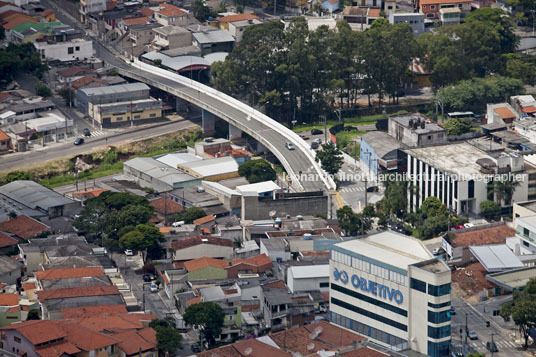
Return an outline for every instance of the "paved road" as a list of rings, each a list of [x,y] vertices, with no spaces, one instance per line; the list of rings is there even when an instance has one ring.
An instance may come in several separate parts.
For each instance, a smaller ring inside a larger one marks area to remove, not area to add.
[[[456,314],[452,316],[451,326],[452,330],[453,346],[461,346],[465,339],[465,319],[467,314],[468,329],[476,332],[478,335],[478,340],[467,340],[467,344],[468,352],[477,352],[489,355],[490,353],[486,348],[486,342],[491,341],[491,333],[495,334],[493,338],[500,352],[493,354],[498,357],[523,356],[529,356],[515,345],[515,341],[512,337],[513,330],[508,328],[510,325],[505,325],[500,317],[493,318],[489,309],[485,314],[481,308],[476,308],[468,303],[453,295],[452,304],[456,310]],[[461,343],[460,340],[460,328],[463,329]],[[486,321],[490,321],[490,328],[486,327]]]
[[[108,137],[102,136],[86,138],[86,142],[82,145],[78,146],[73,145],[74,139],[68,139],[67,143],[55,143],[47,147],[34,151],[14,153],[8,155],[0,156],[0,172],[9,171],[15,169],[19,169],[52,160],[84,153],[100,147],[104,147],[107,145],[116,145],[122,143],[129,142],[161,135],[175,131],[180,131],[197,125],[194,122],[187,120],[163,123],[153,126],[134,127],[125,131]]]

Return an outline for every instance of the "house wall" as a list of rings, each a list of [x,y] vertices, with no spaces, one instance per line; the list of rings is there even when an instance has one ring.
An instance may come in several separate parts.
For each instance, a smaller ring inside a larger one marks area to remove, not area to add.
[[[20,277],[22,276],[21,271],[21,269],[19,268],[1,275],[0,276],[0,282],[10,285],[15,284]]]
[[[278,216],[291,215],[291,216],[302,215],[310,215],[315,216],[318,214],[327,215],[328,197],[325,195],[321,196],[317,196],[288,198],[268,199],[262,200],[255,196],[242,196],[241,219],[244,220],[260,220],[270,216],[270,211],[276,211]]]
[[[435,4],[431,5],[427,4],[419,4],[420,11],[422,12],[427,19],[439,19],[439,11],[441,8],[445,8],[458,6],[462,12],[461,16],[464,17],[471,11],[471,2],[459,3],[450,3],[446,2],[442,4]]]
[[[182,261],[195,259],[203,257],[219,258],[226,259],[232,259],[233,255],[233,248],[231,247],[217,245],[207,244],[201,244],[194,246],[175,251],[173,258],[175,260]]]
[[[184,33],[180,33],[168,36],[167,39],[169,43],[168,47],[170,48],[168,49],[172,49],[190,46],[192,45],[192,35],[190,31]]]
[[[48,44],[41,42],[36,42],[34,45],[40,54],[42,60],[55,60],[64,61],[83,60],[92,57],[93,53],[93,46],[92,41],[88,41],[82,40],[83,41],[69,42],[64,42],[53,44]]]
[[[10,144],[11,140],[3,140],[1,141],[0,142],[0,151],[8,151],[10,148]]]
[[[9,325],[13,323],[22,321],[22,313],[19,309],[19,311],[9,312],[0,312],[0,328]]]
[[[294,292],[307,291],[319,290],[323,292],[329,291],[329,276],[325,277],[303,278],[294,278],[292,271],[292,269],[287,269],[287,286],[293,294]],[[320,283],[327,283],[327,286],[320,287]],[[314,269],[314,266],[310,268]]]
[[[3,349],[9,352],[16,353],[19,351],[23,351],[27,353],[27,357],[40,357],[34,350],[34,345],[30,342],[16,330],[5,330],[5,338],[2,340],[3,344]],[[19,338],[21,342],[16,342],[14,339],[15,337]]]
[[[188,273],[188,280],[205,280],[220,279],[224,279],[228,277],[227,272],[225,269],[215,267],[207,266],[209,267],[202,268]]]

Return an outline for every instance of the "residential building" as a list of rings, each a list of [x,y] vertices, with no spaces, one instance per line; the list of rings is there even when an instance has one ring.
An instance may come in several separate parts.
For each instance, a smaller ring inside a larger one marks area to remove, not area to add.
[[[28,97],[23,99],[15,100],[13,103],[8,105],[1,113],[11,112],[13,113],[9,117],[2,121],[2,125],[9,124],[13,124],[17,122],[35,118],[41,113],[47,112],[56,108],[54,103],[41,97]]]
[[[425,32],[424,21],[424,13],[407,13],[391,12],[388,17],[389,23],[393,24],[402,23],[407,23],[412,27],[413,33],[416,38],[420,35]]]
[[[19,241],[19,240],[7,234],[0,231],[0,255],[11,255],[12,252],[14,252]]]
[[[407,156],[402,149],[406,146],[385,132],[379,131],[370,131],[361,136],[360,141],[360,160],[359,164],[363,172],[371,177],[369,179],[375,178],[382,173],[405,172]]]
[[[250,20],[258,20],[257,16],[253,14],[249,14],[243,13],[245,14],[233,14],[217,18],[217,24],[219,29],[222,30],[229,30],[229,27],[231,23],[239,21]]]
[[[169,25],[156,28],[153,30],[155,34],[153,43],[157,46],[162,50],[165,50],[178,48],[187,47],[192,45],[192,33],[184,28],[179,26],[172,25]]]
[[[290,266],[287,270],[287,286],[292,293],[299,292],[319,290],[325,292],[329,291],[329,285],[330,277],[329,270],[329,265],[318,265],[310,266],[304,265],[306,266]]]
[[[258,254],[260,255],[253,256],[246,259],[235,259],[230,262],[228,267],[226,267],[228,278],[239,278],[241,274],[260,274],[272,269],[272,260],[265,254]]]
[[[68,288],[64,288],[38,291],[37,293],[41,306],[42,312],[41,316],[45,319],[55,320],[62,317],[62,309],[76,307],[87,306],[110,305],[125,304],[123,297],[116,286],[107,285],[95,286]]]
[[[170,199],[166,197],[162,197],[151,200],[149,203],[155,210],[155,212],[159,218],[163,220],[167,224],[174,222],[173,216],[179,212],[183,211],[183,206]]]
[[[197,23],[197,22],[188,12],[173,5],[169,4],[161,4],[158,10],[155,11],[154,16],[155,20],[164,26],[172,25],[177,26],[186,26]]]
[[[440,10],[447,8],[452,8],[456,7],[460,9],[461,13],[461,18],[464,18],[471,10],[471,0],[417,0],[417,6],[421,12],[425,15],[426,19],[436,20],[440,20]]]
[[[450,304],[451,298],[451,272],[444,261],[434,258],[430,251],[418,239],[387,231],[336,244],[332,247],[330,263],[330,321],[336,324],[353,330],[367,336],[374,342],[397,351],[409,349],[430,356],[449,356],[451,340]]]
[[[234,243],[230,240],[208,236],[197,236],[193,237],[171,242],[169,247],[174,251],[173,256],[173,261],[185,261],[205,257],[209,258],[228,259],[232,259],[234,250]]]
[[[262,285],[261,302],[261,308],[266,326],[271,328],[272,331],[277,331],[291,326],[290,316],[291,312],[292,296],[287,290],[287,289],[283,281],[278,281],[273,283]]]
[[[87,17],[89,13],[95,13],[102,12],[106,10],[107,10],[106,5],[106,0],[81,0],[80,3],[80,10],[79,8],[80,16],[80,22],[84,24],[88,24],[88,19]]]
[[[272,196],[261,197],[256,193],[247,192],[242,194],[241,200],[241,220],[254,220],[265,219],[270,216],[277,217],[284,217],[288,215],[293,216],[301,215],[303,217],[307,215],[325,215],[327,211],[328,197],[321,191],[315,192],[274,192]],[[270,212],[274,212],[271,216]]]
[[[47,217],[51,218],[71,215],[79,212],[80,206],[80,202],[72,200],[33,181],[27,180],[19,180],[0,186],[0,197],[11,200],[17,204],[44,213]]]
[[[528,178],[524,170],[524,161],[522,156],[513,152],[500,152],[493,156],[468,143],[463,143],[405,150],[408,155],[408,176],[418,194],[409,193],[409,204],[412,209],[419,207],[426,198],[432,196],[438,197],[448,208],[457,214],[480,213],[480,203],[488,199],[488,190],[491,194],[489,183],[494,175],[513,174],[515,179],[520,182],[513,195],[512,202],[526,201],[528,194]],[[502,202],[510,206],[511,202]]]
[[[97,74],[95,70],[89,68],[85,68],[78,66],[71,66],[57,72],[57,78],[62,86],[68,86],[74,81],[82,77],[97,77]]]
[[[50,232],[50,227],[32,218],[25,215],[21,215],[14,217],[0,223],[0,231],[2,231],[10,234],[16,238],[23,240],[29,239],[46,232]]]
[[[451,7],[447,8],[441,8],[439,11],[439,20],[442,26],[452,26],[460,24],[461,20],[461,16],[462,12],[460,8],[456,7]]]
[[[228,267],[228,262],[224,261],[225,260],[203,257],[184,262],[184,266],[188,274],[188,280],[191,281],[207,280],[220,279],[224,279],[228,277],[226,268]]]
[[[525,117],[530,116],[534,117],[536,114],[536,101],[532,95],[519,95],[517,96],[510,96],[510,105],[514,108],[521,117]]]
[[[280,262],[287,261],[291,259],[290,250],[286,245],[284,241],[280,239],[261,239],[259,244],[260,248],[260,253],[266,255],[274,262]],[[265,238],[267,236],[263,234]]]
[[[88,113],[92,120],[103,128],[109,128],[114,127],[152,122],[162,119],[162,100],[150,97],[145,99],[134,100],[101,104],[88,103]],[[104,87],[103,89],[110,87]]]
[[[505,124],[508,126],[512,125],[512,123],[520,117],[511,105],[507,103],[500,103],[498,104],[487,104],[487,113],[486,111],[487,124],[498,123]]]
[[[432,145],[447,144],[447,131],[443,128],[420,114],[417,113],[413,114],[406,114],[389,117],[388,130],[389,135],[408,147],[420,147]]]
[[[322,3],[322,8],[329,13],[333,13],[338,10],[340,5],[339,0],[324,0]]]
[[[119,349],[118,357],[150,357],[158,355],[157,341],[156,336],[156,331],[149,327],[138,331],[125,331],[113,334],[113,338],[114,338],[120,341],[117,345],[118,351]]]
[[[15,260],[10,257],[1,255],[0,258],[0,283],[10,285],[12,285],[20,282],[22,275],[23,266],[19,261]]]
[[[192,186],[197,187],[201,182],[201,178],[195,177],[177,169],[171,167],[152,158],[138,157],[125,162],[123,168],[123,173],[128,176],[133,178],[139,186],[144,187],[151,188],[159,192],[166,192],[183,187],[188,187]]]
[[[11,151],[11,139],[5,132],[0,129],[0,153],[4,153],[9,151],[10,149]]]
[[[104,274],[102,267],[77,267],[73,268],[53,269],[38,271],[34,273],[36,279],[37,287],[41,290],[50,290],[64,288],[70,288],[96,286],[112,285],[110,278]]]
[[[250,26],[261,24],[263,22],[256,18],[252,19],[245,19],[245,20],[229,22],[228,25],[229,28],[227,29],[231,35],[235,38],[235,42],[238,43],[242,40],[245,30]]]
[[[109,84],[107,82],[101,79],[88,76],[83,76],[73,81],[70,86],[72,90],[76,90],[90,88],[96,88],[106,86]]]
[[[33,43],[37,51],[40,55],[41,60],[51,61],[56,60],[63,62],[72,61],[81,61],[89,59],[93,56],[93,41],[78,38],[70,41],[53,43],[51,42],[37,41]]]
[[[25,320],[27,316],[27,310],[23,311],[19,305],[19,295],[15,293],[13,294],[8,294],[0,293],[0,328],[5,326]]]

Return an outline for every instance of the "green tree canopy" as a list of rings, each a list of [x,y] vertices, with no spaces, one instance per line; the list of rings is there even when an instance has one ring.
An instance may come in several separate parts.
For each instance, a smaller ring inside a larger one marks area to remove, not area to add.
[[[250,183],[254,183],[266,181],[272,181],[276,179],[277,175],[275,171],[272,167],[270,163],[263,159],[256,160],[249,160],[239,166],[238,170],[238,174],[246,178]]]
[[[353,236],[365,233],[372,228],[372,223],[370,217],[363,214],[358,214],[353,212],[352,208],[348,206],[344,206],[336,211],[336,215],[340,226],[347,236]],[[370,210],[367,212],[370,213]]]
[[[224,321],[224,313],[221,307],[217,304],[213,302],[202,302],[189,306],[186,310],[183,316],[185,323],[190,326],[199,326],[201,330],[201,335],[207,342],[210,347],[214,346],[218,337],[219,337]]]
[[[31,177],[28,172],[24,171],[12,171],[7,174],[4,179],[4,183],[9,183],[14,181],[23,180],[31,180]]]
[[[321,149],[317,151],[315,161],[320,162],[322,169],[331,175],[337,174],[343,164],[343,156],[340,150],[336,146],[329,143],[325,143],[321,145]]]
[[[27,320],[40,320],[39,311],[40,310],[35,309],[31,309],[28,313],[26,321]]]
[[[174,328],[175,323],[173,317],[168,317],[164,319],[155,319],[150,322],[149,327],[153,328],[156,332],[157,346],[160,351],[168,354],[171,356],[175,355],[178,350],[183,348],[182,343],[182,336],[179,331]]]
[[[174,216],[175,221],[184,221],[186,225],[187,224],[192,224],[194,220],[204,217],[207,215],[205,211],[201,208],[195,207],[190,207],[178,213]]]
[[[517,291],[514,293],[513,302],[509,302],[502,305],[499,314],[507,322],[511,317],[525,339],[525,349],[527,345],[530,329],[536,327],[536,278],[531,278],[528,282],[525,288],[521,291]]]
[[[498,203],[497,203],[493,201],[487,200],[480,203],[480,214],[487,219],[492,219],[496,218],[500,215],[501,209]]]
[[[140,224],[135,227],[135,229],[127,233],[120,237],[119,242],[121,247],[141,251],[158,244],[161,241],[163,241],[163,234],[159,230],[154,224]]]
[[[35,91],[36,95],[44,97],[48,97],[52,96],[52,92],[48,86],[46,84],[38,82],[38,83],[35,84]]]
[[[448,135],[453,135],[455,136],[470,132],[472,127],[472,119],[468,119],[450,118],[442,125],[447,129]]]

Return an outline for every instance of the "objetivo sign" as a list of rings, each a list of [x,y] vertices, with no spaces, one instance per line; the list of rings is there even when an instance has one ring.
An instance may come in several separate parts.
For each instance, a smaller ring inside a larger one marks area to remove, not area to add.
[[[390,301],[394,301],[398,304],[401,304],[403,301],[403,296],[400,290],[395,289],[364,278],[358,276],[354,273],[350,278],[346,271],[335,268],[333,272],[333,276],[335,281],[339,281],[344,284],[350,282],[355,289],[360,289],[360,290]]]

